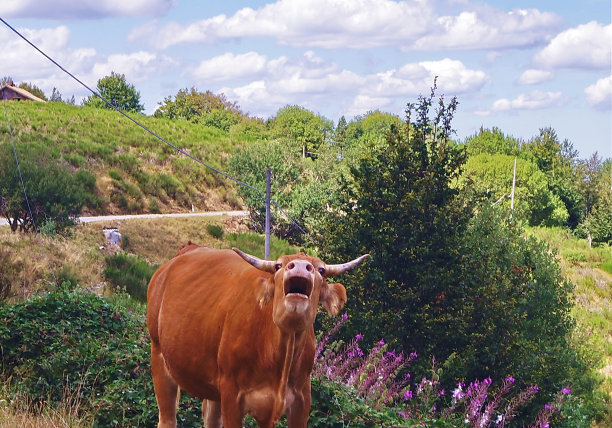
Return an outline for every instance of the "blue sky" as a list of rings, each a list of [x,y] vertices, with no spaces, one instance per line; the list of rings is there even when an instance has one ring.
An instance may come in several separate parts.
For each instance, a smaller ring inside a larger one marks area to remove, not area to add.
[[[496,1],[354,0],[200,1],[162,0],[3,0],[0,5],[0,16],[93,89],[99,79],[114,71],[123,74],[139,91],[147,114],[153,113],[160,101],[186,87],[221,92],[251,114],[267,119],[288,103],[303,106],[336,122],[343,115],[349,119],[375,109],[402,115],[407,102],[414,102],[419,94],[428,95],[434,76],[438,76],[438,94],[457,97],[460,103],[453,125],[460,140],[482,128],[498,127],[505,133],[528,141],[543,127],[553,127],[561,140],[568,139],[585,159],[597,151],[603,158],[612,157],[612,64],[612,34],[610,0],[554,1],[502,0]],[[0,75],[37,85],[49,95],[55,86],[66,99],[74,95],[79,102],[88,93],[0,23],[0,44],[3,48]]]

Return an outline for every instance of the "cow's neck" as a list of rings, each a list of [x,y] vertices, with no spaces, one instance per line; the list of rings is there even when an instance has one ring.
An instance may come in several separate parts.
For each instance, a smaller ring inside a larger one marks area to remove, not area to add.
[[[281,371],[279,378],[279,387],[283,390],[282,395],[284,396],[286,386],[287,386],[292,366],[295,360],[295,356],[303,344],[304,337],[306,336],[305,331],[301,331],[297,332],[293,331],[285,331],[279,330],[280,334],[279,338],[278,355]]]

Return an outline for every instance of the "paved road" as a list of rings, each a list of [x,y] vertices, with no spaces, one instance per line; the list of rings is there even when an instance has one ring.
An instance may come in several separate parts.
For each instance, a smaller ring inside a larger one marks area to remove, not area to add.
[[[244,216],[248,215],[248,211],[215,211],[213,212],[180,213],[174,214],[151,214],[129,215],[118,215],[98,216],[80,217],[79,220],[84,223],[119,220],[135,218],[151,218],[174,217],[212,216],[218,216],[222,215],[235,216]],[[8,225],[7,219],[0,219],[0,226]]]

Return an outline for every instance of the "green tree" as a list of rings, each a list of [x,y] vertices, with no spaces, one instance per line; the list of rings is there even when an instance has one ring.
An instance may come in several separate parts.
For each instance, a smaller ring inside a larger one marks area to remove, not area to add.
[[[140,102],[140,92],[135,89],[134,85],[127,83],[125,75],[116,73],[113,71],[110,76],[103,77],[97,81],[97,92],[115,107],[126,112],[139,113],[143,111],[144,107]],[[112,108],[96,95],[91,95],[82,103],[86,106],[111,109]]]
[[[584,186],[585,198],[588,202],[589,211],[584,221],[579,228],[579,234],[588,238],[597,243],[607,242],[612,244],[612,160],[608,159],[602,163],[596,152],[584,165]]]
[[[346,145],[350,147],[365,144],[379,143],[384,145],[386,137],[393,127],[398,127],[402,122],[398,116],[376,110],[377,111],[371,111],[364,115],[357,117],[347,125],[346,136]]]
[[[265,221],[265,200],[261,197],[265,194],[266,182],[265,171],[271,169],[271,196],[276,204],[272,206],[271,230],[274,235],[287,239],[296,244],[305,243],[308,239],[296,225],[276,208],[280,207],[306,231],[317,230],[319,219],[317,215],[334,196],[337,187],[336,181],[332,178],[337,171],[336,166],[338,162],[333,148],[326,146],[321,147],[320,154],[316,161],[302,158],[300,153],[280,141],[258,142],[236,152],[230,160],[230,172],[241,180],[260,190],[259,193],[251,189],[240,186],[238,192],[245,202],[249,209],[252,229],[263,233]]]
[[[336,145],[337,143],[340,147],[344,146],[346,139],[346,134],[348,125],[345,117],[343,116],[342,115],[338,121],[335,131],[335,138],[334,138]]]
[[[268,125],[270,132],[272,138],[282,139],[285,144],[289,146],[294,150],[302,152],[303,148],[306,152],[316,152],[322,144],[333,136],[333,122],[302,107],[295,105],[291,106],[289,105],[279,109],[275,117],[269,120]]]
[[[80,213],[84,205],[93,199],[95,180],[93,174],[80,170],[74,173],[61,160],[53,158],[49,151],[30,144],[18,149],[19,163],[31,210],[34,217],[35,224],[40,227],[46,222],[53,222],[56,228],[60,230],[71,224]],[[11,144],[0,144],[0,164],[4,166],[0,170],[0,215],[8,220],[12,231],[32,231],[34,226],[24,195]]]
[[[523,145],[523,157],[530,158],[546,176],[549,188],[564,204],[569,215],[566,224],[573,228],[582,220],[583,203],[578,186],[575,179],[578,165],[578,153],[567,139],[560,143],[554,128],[542,128],[538,135]]]
[[[321,232],[324,254],[333,259],[349,259],[359,253],[372,253],[372,259],[366,267],[353,273],[348,309],[351,314],[353,333],[363,333],[372,340],[377,340],[384,331],[385,339],[409,352],[429,346],[438,347],[434,340],[428,346],[424,339],[431,339],[430,305],[446,288],[447,275],[452,275],[448,267],[443,271],[438,269],[442,264],[459,265],[459,240],[468,223],[473,204],[469,199],[464,199],[454,183],[465,160],[465,152],[450,141],[450,129],[449,124],[457,104],[455,98],[446,106],[441,99],[441,115],[433,121],[427,116],[434,96],[421,98],[418,106],[408,105],[408,113],[416,113],[416,121],[391,127],[383,144],[373,139],[365,142],[349,171],[340,180],[339,200],[323,213],[325,226]],[[436,271],[443,277],[434,279]]]
[[[215,94],[208,90],[205,92],[200,92],[193,86],[189,91],[187,88],[179,90],[175,97],[166,97],[154,114],[155,117],[163,117],[171,119],[181,119],[196,122],[200,122],[204,119],[207,125],[211,125],[226,130],[230,128],[225,125],[228,118],[232,117],[230,126],[235,123],[244,116],[237,103],[229,101],[223,93]],[[217,123],[214,119],[216,114],[220,120]]]
[[[48,100],[42,89],[31,83],[22,82],[18,87],[22,89],[24,89],[29,92],[33,95],[41,99],[46,101]]]
[[[481,127],[478,133],[477,133],[472,136],[467,137],[464,143],[470,156],[484,153],[494,155],[492,154],[518,155],[521,144],[521,141],[513,137],[505,135],[499,128],[495,127],[492,129],[485,129]]]
[[[525,221],[532,225],[541,225],[552,226],[565,224],[568,218],[568,214],[565,206],[558,196],[549,189],[549,183],[545,174],[541,172],[535,163],[522,158],[517,160],[517,167],[513,218]],[[486,196],[492,203],[500,204],[509,215],[511,202],[510,197],[512,186],[515,156],[496,154],[480,153],[469,157],[465,165],[462,180],[465,184],[467,180],[480,192]]]

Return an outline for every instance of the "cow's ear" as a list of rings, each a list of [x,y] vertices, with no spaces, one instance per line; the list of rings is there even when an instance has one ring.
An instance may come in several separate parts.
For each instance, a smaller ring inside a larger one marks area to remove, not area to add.
[[[260,306],[262,308],[269,303],[272,299],[274,295],[274,283],[272,279],[262,277],[260,280],[260,287],[257,293],[257,299]]]
[[[321,288],[320,298],[320,302],[327,311],[329,315],[334,316],[342,309],[347,300],[347,296],[345,287],[339,283],[327,284],[329,283],[324,282]]]

